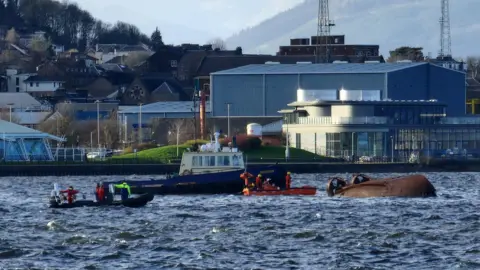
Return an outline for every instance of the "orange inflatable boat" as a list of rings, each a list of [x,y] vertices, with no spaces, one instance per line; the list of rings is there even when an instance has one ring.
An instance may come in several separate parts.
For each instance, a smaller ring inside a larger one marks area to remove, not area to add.
[[[374,179],[362,174],[356,174],[352,178],[349,184],[344,179],[337,177],[330,179],[327,185],[327,194],[330,196],[339,196],[363,198],[368,197],[432,197],[436,196],[436,190],[429,180],[424,175],[411,175],[392,178],[378,179]]]
[[[288,189],[279,189],[279,188],[266,183],[264,183],[262,189],[260,190],[254,190],[247,188],[246,187],[243,191],[243,195],[248,196],[264,196],[287,195],[291,195],[296,196],[300,195],[307,196],[312,196],[316,194],[317,188],[312,186],[295,187]]]

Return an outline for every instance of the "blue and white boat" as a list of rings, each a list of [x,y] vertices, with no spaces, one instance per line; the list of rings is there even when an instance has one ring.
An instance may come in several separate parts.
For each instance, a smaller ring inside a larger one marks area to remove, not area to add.
[[[285,177],[286,171],[275,165],[251,166],[247,168],[243,153],[236,148],[232,147],[221,147],[218,140],[219,133],[214,133],[215,141],[201,146],[197,151],[188,151],[184,152],[182,158],[178,175],[174,176],[170,176],[165,179],[131,180],[126,181],[131,187],[132,193],[137,194],[151,193],[159,195],[176,194],[240,194],[244,185],[244,181],[239,177],[243,172],[247,171],[255,176],[261,174],[264,179],[270,178],[273,183],[282,188],[285,186]],[[106,182],[104,185],[106,189],[111,182]]]

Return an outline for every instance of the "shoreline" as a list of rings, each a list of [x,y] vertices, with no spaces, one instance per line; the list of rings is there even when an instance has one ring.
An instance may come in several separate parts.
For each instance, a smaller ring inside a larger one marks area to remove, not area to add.
[[[79,163],[77,164],[18,164],[0,165],[0,177],[31,176],[84,176],[107,175],[161,175],[171,173],[178,173],[180,164],[109,164]],[[286,170],[296,174],[317,173],[399,173],[426,172],[480,172],[480,162],[476,161],[457,160],[444,160],[429,164],[393,163],[328,163],[306,162],[280,162],[276,165],[282,167]],[[264,162],[248,163],[248,167],[255,167],[273,165],[276,163]]]

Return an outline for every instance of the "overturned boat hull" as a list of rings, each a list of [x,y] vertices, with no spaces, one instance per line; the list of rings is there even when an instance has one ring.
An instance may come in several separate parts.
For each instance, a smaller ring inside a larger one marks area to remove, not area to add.
[[[113,206],[122,206],[135,208],[138,207],[142,207],[146,205],[146,204],[154,199],[154,194],[143,194],[143,195],[122,201],[102,202],[101,203],[91,200],[78,200],[71,204],[65,203],[60,204],[54,200],[50,201],[50,208],[66,208],[89,207]]]
[[[351,183],[347,183],[346,181],[340,178],[334,178],[330,179],[327,185],[327,194],[330,196],[340,196],[361,198],[374,197],[432,197],[436,196],[436,192],[435,188],[425,176],[421,175],[412,175],[392,178],[378,179],[374,179],[361,174],[353,176]]]

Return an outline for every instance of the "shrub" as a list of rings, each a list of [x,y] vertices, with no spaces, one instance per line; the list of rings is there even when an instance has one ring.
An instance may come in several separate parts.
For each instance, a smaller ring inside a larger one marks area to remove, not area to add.
[[[277,137],[263,137],[262,140],[262,146],[283,146],[282,141],[282,139]]]
[[[156,148],[158,147],[157,144],[151,143],[145,143],[134,146],[130,146],[124,149],[124,154],[133,153],[133,149],[137,149],[137,153],[138,152],[149,149]]]
[[[195,144],[195,142],[199,145],[201,145],[209,143],[210,142],[206,140],[202,140],[198,139],[196,141],[194,140],[189,140],[184,143],[184,145],[189,145],[191,146]]]
[[[237,146],[241,151],[253,150],[258,149],[261,147],[262,143],[261,139],[257,137],[253,136],[250,136],[243,134],[236,136],[236,140]],[[227,146],[229,145],[227,144],[231,142],[231,138],[226,138],[219,141],[222,146]]]

